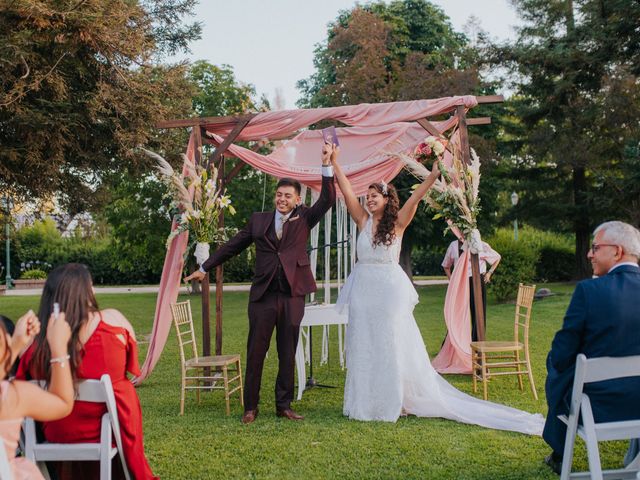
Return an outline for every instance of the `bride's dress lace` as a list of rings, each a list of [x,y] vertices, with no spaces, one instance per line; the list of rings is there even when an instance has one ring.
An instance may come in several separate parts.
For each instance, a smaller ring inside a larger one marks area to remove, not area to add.
[[[544,419],[540,414],[532,414],[509,407],[481,400],[458,391],[439,375],[432,367],[421,335],[413,316],[413,310],[418,301],[418,294],[398,263],[401,239],[397,238],[390,246],[372,245],[372,221],[371,216],[357,241],[358,261],[338,298],[338,308],[348,307],[349,319],[346,341],[346,359],[347,371],[344,400],[344,414],[352,419],[394,421],[403,413],[424,417],[440,417],[485,427],[541,435]]]

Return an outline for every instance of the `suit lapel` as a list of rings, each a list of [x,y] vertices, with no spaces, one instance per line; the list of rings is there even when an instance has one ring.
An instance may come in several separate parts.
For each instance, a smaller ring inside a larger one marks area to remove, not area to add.
[[[268,212],[268,215],[265,215],[264,227],[262,233],[262,235],[265,239],[268,244],[275,250],[277,250],[277,246],[273,243],[268,234],[269,229],[273,223],[275,218],[275,212],[271,211],[273,212]]]
[[[297,216],[299,220],[299,207],[295,207],[290,213],[290,214],[286,222],[284,223],[283,228],[282,237],[279,242],[282,242],[287,234],[288,228],[289,228],[289,224],[291,220],[296,218]],[[297,221],[297,218],[296,220],[293,221]]]

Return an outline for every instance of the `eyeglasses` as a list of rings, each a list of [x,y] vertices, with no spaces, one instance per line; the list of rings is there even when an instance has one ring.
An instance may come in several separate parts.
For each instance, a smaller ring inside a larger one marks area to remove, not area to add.
[[[592,253],[593,254],[594,254],[602,247],[610,246],[617,247],[620,245],[610,244],[597,244],[593,243],[590,249]]]

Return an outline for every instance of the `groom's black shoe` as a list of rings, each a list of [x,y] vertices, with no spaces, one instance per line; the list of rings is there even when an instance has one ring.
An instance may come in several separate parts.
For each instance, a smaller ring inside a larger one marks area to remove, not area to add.
[[[285,409],[280,409],[276,411],[276,416],[286,418],[290,420],[303,420],[304,418],[303,416],[296,413],[296,412],[289,408]]]
[[[561,474],[562,464],[562,460],[563,462],[562,456],[558,455],[554,451],[546,457],[543,462],[551,468],[553,472],[559,475]]]

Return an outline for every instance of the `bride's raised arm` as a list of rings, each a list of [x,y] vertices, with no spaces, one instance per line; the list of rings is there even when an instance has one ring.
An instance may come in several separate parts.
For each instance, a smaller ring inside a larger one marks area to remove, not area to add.
[[[397,226],[401,231],[404,231],[413,219],[417,210],[419,203],[433,185],[440,174],[437,160],[433,165],[431,173],[414,191],[401,208],[398,213]]]
[[[363,228],[369,216],[366,210],[363,208],[354,192],[350,183],[340,166],[337,160],[339,152],[339,147],[327,144],[325,144],[323,148],[323,154],[325,154],[325,148],[330,154],[335,176],[339,187],[343,195],[348,212],[357,225],[359,229]]]

